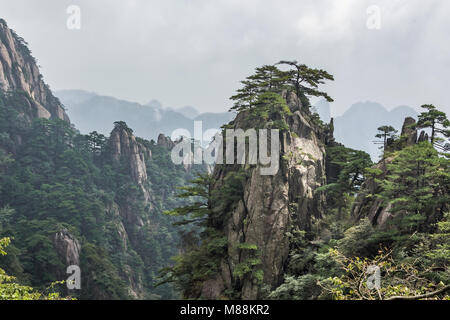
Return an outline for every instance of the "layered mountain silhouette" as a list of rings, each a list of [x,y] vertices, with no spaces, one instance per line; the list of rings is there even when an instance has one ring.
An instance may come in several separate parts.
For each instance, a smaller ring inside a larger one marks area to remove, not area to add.
[[[125,121],[134,131],[136,135],[148,139],[156,139],[160,133],[167,135],[171,135],[174,130],[181,128],[188,130],[193,136],[194,121],[203,121],[202,126],[204,131],[212,128],[219,129],[221,125],[229,122],[235,115],[229,112],[217,113],[200,113],[194,108],[190,106],[183,107],[179,109],[171,108],[164,108],[159,101],[153,100],[144,105],[134,102],[132,102],[81,90],[63,90],[54,92],[63,104],[72,121],[81,132],[85,134],[94,131],[104,134],[109,134],[111,127],[111,123],[118,121]]]
[[[187,129],[192,135],[194,121],[202,121],[204,131],[211,128],[219,128],[234,118],[235,114],[229,112],[215,113],[199,113],[193,106],[187,106],[180,108],[165,108],[158,100],[153,100],[145,105],[81,90],[62,90],[55,93],[66,108],[71,120],[82,133],[87,133],[95,131],[105,134],[109,134],[111,123],[118,120],[125,121],[135,132],[139,136],[149,139],[156,139],[160,133],[169,135],[175,130],[181,128]],[[379,103],[366,101],[355,103],[342,115],[334,118],[334,135],[336,140],[351,148],[365,151],[370,154],[372,160],[377,161],[380,155],[379,145],[373,144],[378,127],[385,125],[390,125],[400,131],[405,117],[417,117],[417,112],[409,106],[399,106],[389,110]],[[319,100],[313,107],[313,111],[317,112],[323,121],[328,123],[331,119],[330,104],[323,100]]]
[[[391,125],[400,132],[403,122],[406,117],[417,117],[418,113],[412,108],[408,106],[399,106],[389,110],[380,104],[375,102],[366,101],[353,104],[343,115],[334,118],[334,135],[336,140],[351,148],[365,151],[370,154],[373,161],[378,161],[381,153],[378,145],[372,142],[376,140],[377,128],[384,125]],[[321,100],[314,105],[314,109],[320,116],[324,122],[329,122],[330,118],[330,106],[328,102]]]

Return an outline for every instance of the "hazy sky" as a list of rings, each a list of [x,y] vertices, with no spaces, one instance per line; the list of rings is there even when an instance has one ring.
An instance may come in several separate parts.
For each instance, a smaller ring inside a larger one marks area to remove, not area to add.
[[[419,106],[425,103],[432,103],[449,113],[450,101],[448,74],[450,70],[450,0],[385,0],[291,0],[264,1],[248,0],[70,0],[0,0],[0,16],[30,44],[30,48],[40,64],[45,79],[52,89],[83,89],[142,103],[158,98],[165,106],[179,107],[190,104],[202,111],[226,111],[231,105],[228,99],[239,86],[239,81],[251,74],[255,67],[276,62],[282,59],[295,59],[312,67],[324,68],[335,76],[335,81],[324,88],[336,100],[332,105],[332,113],[337,116],[355,102],[369,100],[379,102],[389,108],[401,105]],[[72,31],[67,28],[68,5],[78,5],[81,10],[81,29]],[[380,9],[380,29],[369,29],[366,25],[376,26],[376,11],[367,9],[374,4]]]

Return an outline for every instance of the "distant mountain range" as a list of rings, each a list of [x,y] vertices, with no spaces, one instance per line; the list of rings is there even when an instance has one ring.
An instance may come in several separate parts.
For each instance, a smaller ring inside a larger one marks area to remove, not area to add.
[[[102,96],[94,93],[81,90],[61,90],[54,93],[64,105],[71,120],[82,133],[86,134],[95,130],[100,133],[109,135],[115,121],[125,121],[129,127],[133,129],[136,135],[148,139],[156,139],[160,133],[167,135],[171,135],[174,130],[180,128],[187,129],[193,136],[194,121],[202,121],[203,132],[212,128],[219,129],[223,124],[227,123],[235,117],[234,113],[227,112],[219,113],[199,113],[194,107],[188,106],[177,109],[173,108],[164,108],[159,101],[153,100],[144,105],[134,102],[123,100],[108,96]]]
[[[389,111],[379,103],[366,101],[368,102],[359,102],[354,104],[341,116],[334,118],[334,135],[337,141],[342,143],[346,146],[355,149],[363,150],[370,154],[373,161],[379,160],[380,154],[379,146],[372,142],[376,140],[377,128],[383,125],[391,125],[400,132],[404,119],[409,116],[417,118],[418,113],[412,108],[408,106],[398,106]],[[330,122],[330,106],[328,102],[321,100],[313,106],[324,122]]]
[[[203,131],[212,128],[219,128],[233,119],[235,115],[229,112],[217,113],[201,113],[191,106],[187,106],[180,108],[163,107],[159,101],[153,100],[144,105],[108,96],[103,96],[90,92],[79,90],[64,90],[54,92],[64,105],[71,120],[82,133],[88,133],[95,130],[104,134],[109,134],[113,127],[113,121],[125,121],[134,131],[136,135],[148,139],[156,139],[160,133],[170,135],[176,129],[183,128],[189,130],[193,136],[193,125],[195,120],[203,122]],[[378,127],[384,125],[390,125],[400,131],[405,117],[409,116],[417,117],[417,113],[413,108],[406,106],[399,106],[389,111],[379,103],[373,102],[359,102],[354,104],[342,115],[334,119],[334,133],[336,140],[351,148],[363,150],[370,154],[374,161],[379,160],[380,152],[377,145],[373,144]],[[330,104],[322,99],[313,106],[313,110],[317,112],[323,121],[328,123],[331,119]]]

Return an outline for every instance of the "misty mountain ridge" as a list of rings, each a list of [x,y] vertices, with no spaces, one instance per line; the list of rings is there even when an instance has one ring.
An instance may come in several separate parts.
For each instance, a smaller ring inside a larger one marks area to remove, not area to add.
[[[111,124],[115,121],[125,121],[135,132],[139,136],[149,139],[156,139],[160,133],[170,135],[175,129],[184,128],[193,134],[193,127],[194,121],[203,121],[203,131],[212,128],[219,128],[233,119],[235,114],[230,112],[214,113],[201,113],[192,106],[187,106],[179,108],[165,107],[156,98],[144,105],[108,96],[99,95],[95,93],[82,90],[62,90],[55,93],[64,105],[71,120],[82,133],[87,133],[95,131],[108,135],[111,130]],[[362,150],[370,154],[373,161],[378,161],[380,154],[379,145],[374,144],[377,128],[383,125],[390,125],[400,131],[404,119],[409,116],[417,118],[418,112],[408,106],[399,106],[389,110],[381,104],[376,102],[367,101],[355,103],[340,116],[334,117],[334,135],[336,140],[351,148]],[[329,123],[331,119],[331,104],[324,100],[320,100],[312,106],[312,111],[318,113],[323,122]]]
[[[71,120],[81,132],[85,134],[94,131],[104,134],[108,134],[111,130],[111,124],[116,121],[125,121],[134,131],[139,136],[149,139],[156,139],[160,133],[167,135],[171,135],[174,130],[181,128],[186,129],[193,134],[194,121],[203,121],[203,131],[213,128],[219,129],[221,125],[229,122],[235,115],[229,112],[217,113],[201,113],[191,106],[187,106],[179,108],[165,107],[157,100],[152,100],[144,105],[134,102],[124,100],[109,96],[104,96],[82,90],[61,90],[54,92],[66,108]]]

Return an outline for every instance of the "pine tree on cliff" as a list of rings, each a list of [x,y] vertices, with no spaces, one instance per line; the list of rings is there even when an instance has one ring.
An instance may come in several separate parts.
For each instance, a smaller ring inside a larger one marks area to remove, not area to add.
[[[388,140],[389,139],[394,139],[396,136],[397,130],[391,126],[387,125],[382,126],[378,127],[378,132],[375,136],[376,138],[383,139],[383,147],[379,147],[383,149],[383,153],[385,152]]]
[[[335,101],[325,92],[317,90],[319,85],[320,84],[324,84],[324,80],[334,80],[334,77],[326,71],[321,69],[315,69],[307,67],[305,64],[299,64],[296,60],[290,61],[283,60],[279,62],[278,61],[277,65],[289,65],[292,69],[282,73],[288,80],[295,89],[296,94],[300,98],[303,96],[313,96],[318,97],[322,96],[324,98],[329,102]]]
[[[391,163],[387,164],[388,175],[383,179],[376,179],[376,182],[380,184],[382,192],[377,196],[386,202],[384,204],[392,206],[389,210],[396,218],[397,222],[393,224],[399,234],[409,234],[421,228],[428,228],[441,218],[449,203],[450,175],[448,169],[450,165],[449,159],[445,157],[440,157],[438,152],[434,149],[431,143],[427,141],[423,141],[418,144],[408,146],[399,151],[394,154],[394,158]]]
[[[334,100],[326,93],[318,90],[318,86],[326,80],[334,80],[333,76],[323,70],[310,68],[303,64],[300,64],[296,61],[287,61],[283,60],[274,65],[266,65],[256,68],[256,72],[241,82],[244,86],[237,90],[237,94],[229,98],[235,102],[234,106],[229,110],[238,112],[246,110],[251,110],[254,108],[259,96],[264,93],[271,92],[279,94],[285,89],[293,89],[294,91],[305,106],[309,106],[308,96],[324,97],[327,101],[331,102]],[[290,69],[283,71],[278,68],[277,65],[288,65]]]
[[[116,128],[122,129],[131,134],[133,133],[133,130],[127,126],[129,125],[125,124],[127,123],[123,121],[118,121],[114,122],[115,129]]]
[[[445,141],[437,135],[441,135],[446,138],[450,138],[450,122],[447,118],[446,113],[438,110],[434,105],[430,104],[420,106],[427,110],[419,115],[418,119],[417,128],[431,128],[431,143],[436,147],[442,150],[444,146],[442,142]]]
[[[352,149],[341,146],[336,146],[327,148],[327,153],[330,160],[330,164],[334,165],[339,168],[339,174],[335,177],[330,177],[327,185],[318,188],[316,192],[322,191],[326,192],[329,203],[330,204],[337,209],[338,218],[342,217],[342,211],[348,204],[352,203],[351,199],[356,194],[365,180],[364,171],[373,164],[370,157],[366,152]]]

